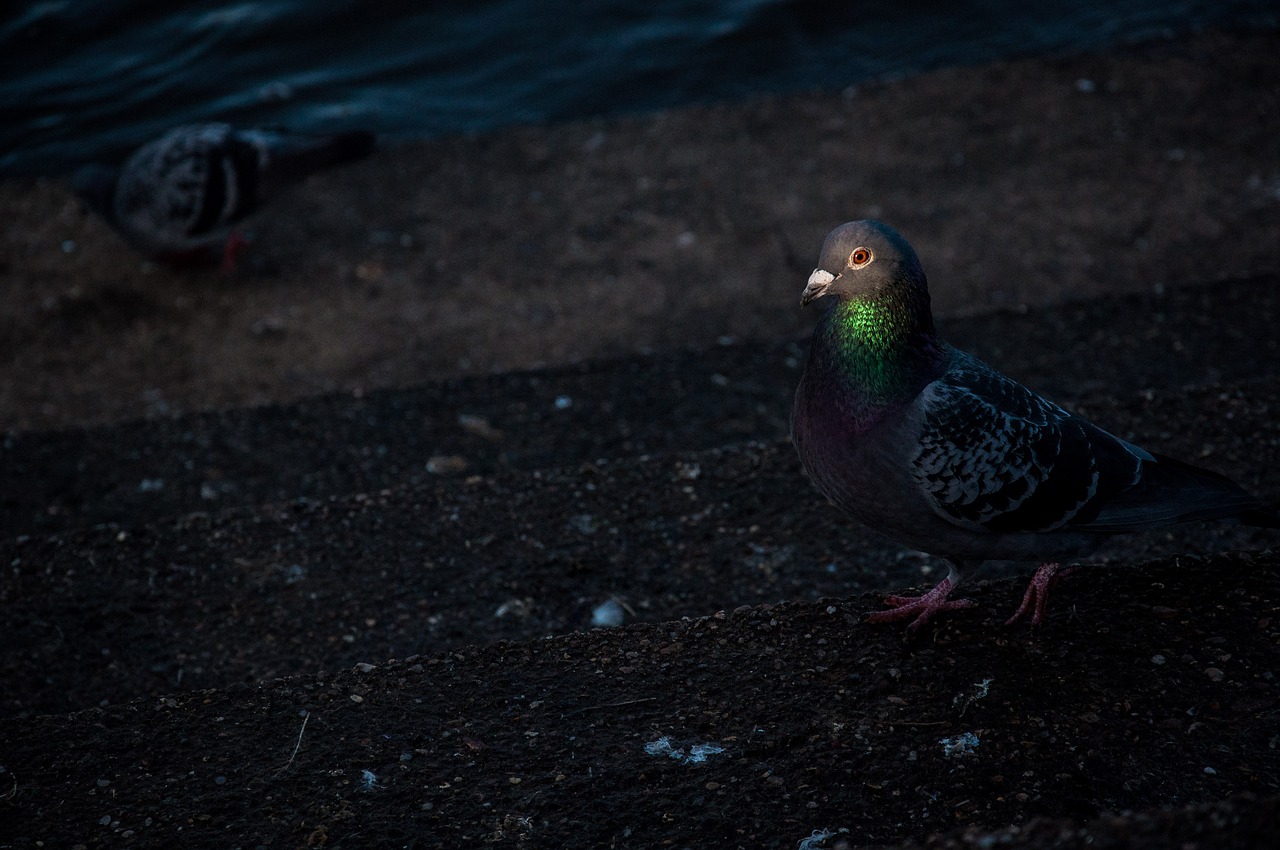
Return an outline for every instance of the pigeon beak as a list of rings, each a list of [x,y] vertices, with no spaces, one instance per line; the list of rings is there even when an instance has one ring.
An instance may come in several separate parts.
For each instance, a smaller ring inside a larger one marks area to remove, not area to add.
[[[802,294],[801,306],[804,307],[826,294],[828,288],[837,276],[820,268],[813,271]]]

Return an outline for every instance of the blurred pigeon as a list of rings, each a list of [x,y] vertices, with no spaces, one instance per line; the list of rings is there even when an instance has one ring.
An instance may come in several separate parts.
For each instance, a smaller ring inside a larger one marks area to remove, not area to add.
[[[372,153],[376,137],[365,130],[314,136],[255,129],[239,130],[223,122],[179,126],[136,151],[119,170],[91,164],[78,170],[72,180],[73,189],[134,246],[156,258],[176,263],[213,259],[223,244],[223,268],[229,271],[245,240],[233,227],[281,191],[317,170],[362,158]]]
[[[912,634],[939,612],[972,606],[972,601],[948,598],[965,574],[988,559],[1025,560],[1074,557],[1090,552],[1109,534],[1190,521],[1230,518],[1253,525],[1280,528],[1280,516],[1223,476],[1135,446],[1044,399],[974,357],[950,346],[935,331],[924,270],[910,244],[892,228],[875,221],[856,221],[837,227],[827,238],[801,298],[802,307],[824,296],[829,304],[818,321],[792,412],[792,439],[808,476],[834,505],[861,522],[909,546],[945,558],[949,575],[923,596],[890,596],[887,610],[869,616],[872,622],[912,619],[907,631]],[[1053,562],[1039,567],[1009,624],[1030,615],[1032,626],[1042,622],[1051,584],[1067,572]]]

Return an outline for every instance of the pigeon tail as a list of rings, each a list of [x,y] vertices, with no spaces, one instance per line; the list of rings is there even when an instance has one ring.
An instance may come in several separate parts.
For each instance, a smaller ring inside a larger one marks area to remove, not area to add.
[[[304,136],[280,135],[271,137],[267,147],[270,153],[270,158],[266,168],[265,179],[283,184],[297,182],[314,172],[365,158],[372,153],[376,145],[376,137],[372,132],[356,130],[339,133],[328,136]]]
[[[1195,521],[1234,519],[1253,525],[1275,528],[1280,520],[1254,497],[1224,475],[1154,452],[1149,452],[1150,460],[1144,460],[1139,477],[1133,486],[1111,498],[1085,527],[1092,530],[1120,532]]]

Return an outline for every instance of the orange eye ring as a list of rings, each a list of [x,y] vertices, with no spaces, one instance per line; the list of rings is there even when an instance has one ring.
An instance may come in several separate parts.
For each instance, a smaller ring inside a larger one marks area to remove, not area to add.
[[[872,258],[872,253],[867,247],[858,247],[853,250],[849,257],[849,265],[854,268],[859,268],[869,263]]]

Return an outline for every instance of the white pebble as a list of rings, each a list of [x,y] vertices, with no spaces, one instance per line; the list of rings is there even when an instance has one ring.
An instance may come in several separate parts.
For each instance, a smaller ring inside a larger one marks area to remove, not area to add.
[[[596,607],[592,613],[592,626],[603,628],[612,628],[622,625],[625,612],[621,605],[615,599],[609,599]]]

